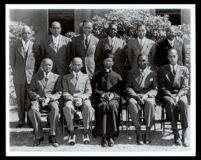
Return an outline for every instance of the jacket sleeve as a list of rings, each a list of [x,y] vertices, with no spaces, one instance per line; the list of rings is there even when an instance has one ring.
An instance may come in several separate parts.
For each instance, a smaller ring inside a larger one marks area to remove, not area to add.
[[[125,92],[126,96],[136,96],[137,95],[135,91],[133,90],[132,81],[133,77],[132,79],[132,72],[128,73],[128,75],[126,81],[126,87]],[[128,93],[129,92],[131,93]]]
[[[133,57],[132,56],[133,52],[132,47],[132,39],[128,41],[127,46],[127,57],[130,68],[132,68],[132,63]]]
[[[186,47],[183,42],[182,47],[182,59],[183,57],[182,61],[184,66],[186,65]]]
[[[39,96],[36,82],[36,75],[34,75],[32,79],[28,93],[30,99],[33,100],[38,100],[39,97],[40,99],[40,94]]]
[[[102,50],[102,44],[100,39],[99,41],[96,48],[95,53],[95,71],[97,71],[101,70],[102,62],[103,64],[101,56],[103,55]]]
[[[62,89],[63,91],[62,96],[64,100],[69,101],[67,100],[72,100],[73,98],[73,96],[69,93],[68,92],[69,88],[68,87],[68,83],[66,78],[64,77],[66,76],[64,76],[61,81],[62,81]]]
[[[153,78],[152,89],[145,94],[147,94],[149,98],[153,98],[156,97],[157,93],[157,76],[154,72],[153,74]]]
[[[57,79],[54,89],[54,93],[49,95],[48,98],[51,98],[53,100],[57,100],[61,98],[62,92],[61,81],[61,77],[60,75]]]
[[[72,52],[72,40],[69,38],[67,42],[66,52],[67,56],[66,54],[67,59],[66,57],[67,66],[66,71],[67,69],[67,73],[70,73],[70,69],[69,66],[74,56],[73,53],[75,52]]]
[[[172,95],[167,86],[167,84],[165,80],[164,79],[163,71],[161,67],[160,67],[158,71],[158,76],[159,80],[158,78],[159,85],[158,83],[159,89],[159,90],[163,96],[170,96],[171,98]]]
[[[11,62],[9,62],[12,69],[13,70],[15,63],[16,56],[15,58],[16,54],[15,56],[15,46],[13,43],[11,46],[10,44],[9,53],[10,51],[9,57],[10,55],[9,60]]]
[[[180,82],[183,83],[181,85],[181,89],[179,91],[178,96],[180,97],[187,94],[189,90],[189,72],[187,68],[185,66],[184,74],[183,72],[183,77],[180,77],[184,79]]]

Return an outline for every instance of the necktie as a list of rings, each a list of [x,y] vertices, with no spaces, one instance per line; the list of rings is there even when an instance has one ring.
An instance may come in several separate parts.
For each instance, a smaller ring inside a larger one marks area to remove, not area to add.
[[[85,42],[86,48],[88,51],[88,47],[89,43],[87,37],[86,36]]]
[[[47,73],[45,78],[46,84],[48,80],[48,76]]]
[[[176,69],[177,68],[173,67],[173,72],[174,76],[176,73]]]
[[[76,82],[78,79],[78,73],[76,73]]]

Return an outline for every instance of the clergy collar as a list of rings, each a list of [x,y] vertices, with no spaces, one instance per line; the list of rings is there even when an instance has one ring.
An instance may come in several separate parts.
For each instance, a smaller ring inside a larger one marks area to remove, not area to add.
[[[110,72],[112,71],[112,68],[107,69],[109,68],[105,68],[105,72],[109,73]]]

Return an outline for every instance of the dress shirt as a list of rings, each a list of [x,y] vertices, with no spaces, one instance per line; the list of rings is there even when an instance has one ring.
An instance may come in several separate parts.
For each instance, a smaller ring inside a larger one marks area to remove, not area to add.
[[[74,78],[75,76],[77,81],[78,79],[78,77],[80,73],[80,71],[78,72],[73,71]]]
[[[174,39],[171,41],[168,39],[169,44],[173,47],[174,45],[174,40],[176,39]]]
[[[141,39],[142,38],[137,37],[139,43],[142,47],[144,45],[145,37]]]
[[[115,35],[113,38],[108,35],[108,39],[112,46],[114,46],[114,42],[116,39]]]
[[[23,39],[22,41],[24,52],[27,52],[28,51],[28,47],[30,42],[29,39],[26,43]]]
[[[56,37],[52,35],[52,37],[55,48],[57,48],[59,41],[59,36]]]
[[[177,64],[173,66],[173,65],[170,64],[171,70],[174,75],[176,73],[177,65]]]

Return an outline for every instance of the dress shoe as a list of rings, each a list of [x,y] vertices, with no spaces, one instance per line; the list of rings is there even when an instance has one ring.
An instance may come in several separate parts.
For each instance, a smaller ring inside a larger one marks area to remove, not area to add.
[[[69,143],[71,145],[75,145],[75,141],[76,135],[75,136],[74,131],[70,131],[69,138],[68,144]]]
[[[145,144],[143,142],[142,133],[141,132],[137,132],[137,139],[136,137],[137,141],[136,139],[137,144],[141,145]]]
[[[177,146],[181,146],[182,144],[181,139],[180,138],[175,136],[174,139],[174,144]]]
[[[182,143],[184,147],[188,147],[189,146],[187,138],[187,129],[188,128],[182,130]]]
[[[151,143],[151,139],[150,132],[146,132],[144,139],[144,143],[146,144],[150,144]]]
[[[88,134],[88,130],[84,130],[82,136],[82,137],[84,144],[89,144],[90,142],[90,140]]]
[[[49,143],[53,145],[52,146],[56,147],[60,146],[59,145],[55,137],[56,136],[51,135],[50,137],[49,135]]]
[[[37,146],[41,144],[40,143],[44,140],[44,136],[41,136],[41,138],[37,139],[34,140],[33,146]]]
[[[107,147],[108,143],[108,142],[105,136],[103,136],[101,142],[101,146],[103,147]]]
[[[23,123],[18,123],[16,127],[16,128],[20,128],[25,124]]]
[[[113,147],[114,145],[114,141],[112,137],[109,137],[108,140],[108,145],[109,147]]]

